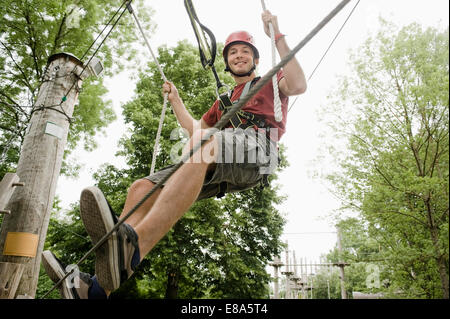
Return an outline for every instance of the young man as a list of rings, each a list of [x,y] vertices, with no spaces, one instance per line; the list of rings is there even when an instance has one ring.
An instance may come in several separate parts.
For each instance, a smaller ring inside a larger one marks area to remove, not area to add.
[[[195,201],[229,192],[241,191],[258,185],[268,172],[268,162],[273,155],[277,158],[276,144],[285,131],[288,102],[288,96],[303,94],[306,89],[306,79],[298,62],[294,57],[278,75],[278,85],[282,108],[283,118],[281,122],[276,122],[274,114],[274,94],[271,82],[264,86],[244,107],[238,116],[232,118],[229,128],[215,133],[192,160],[185,163],[168,179],[163,188],[159,189],[101,246],[96,251],[95,277],[81,273],[78,287],[71,288],[64,283],[59,287],[63,298],[105,298],[129,278],[140,262],[184,214]],[[243,30],[231,34],[226,41],[223,54],[227,69],[232,75],[236,83],[230,100],[235,103],[244,95],[257,80],[255,72],[260,56],[251,35]],[[118,221],[100,190],[95,187],[90,187],[82,191],[80,202],[81,217],[92,242],[96,243],[113,228]],[[184,151],[186,152],[199,143],[208,130],[216,124],[226,110],[218,99],[200,121],[194,120],[186,109],[175,86],[169,82],[163,84],[163,92],[167,94],[180,125],[189,132],[190,138]],[[168,173],[166,168],[131,185],[121,217],[122,218]],[[276,47],[282,59],[290,52],[284,36],[280,33],[277,18],[266,10],[262,15],[265,33],[270,36],[269,21],[273,25],[276,36]],[[48,250],[43,253],[43,265],[51,279],[56,283],[65,275],[65,266]],[[269,160],[267,158],[267,145],[269,145]],[[241,148],[242,152],[238,152],[236,148]]]

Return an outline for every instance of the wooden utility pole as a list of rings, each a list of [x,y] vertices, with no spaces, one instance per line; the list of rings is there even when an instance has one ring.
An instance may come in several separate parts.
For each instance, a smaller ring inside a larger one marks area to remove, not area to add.
[[[16,296],[34,298],[38,280],[42,251],[45,240],[58,179],[60,171],[69,128],[69,120],[72,116],[74,108],[83,80],[90,75],[101,73],[102,67],[100,61],[93,59],[91,64],[85,68],[80,60],[71,54],[65,53],[59,53],[49,57],[45,77],[38,94],[31,120],[27,129],[16,173],[24,186],[15,189],[5,209],[9,214],[4,216],[0,233],[0,262],[4,265],[9,264],[22,265],[23,272],[15,294],[9,293],[9,298]],[[0,275],[0,283],[10,282],[11,271],[2,271]]]
[[[342,257],[342,252],[341,235],[340,230],[341,229],[337,228],[337,240],[339,255],[339,259],[338,266],[340,270],[341,293],[341,298],[343,299],[347,299],[347,294],[345,284],[345,275],[344,268],[346,264],[343,262]]]
[[[283,264],[281,261],[279,256],[275,258],[274,263],[273,261],[270,265],[274,267],[274,299],[279,299],[279,278],[278,273],[279,275],[279,268],[284,265]]]
[[[293,250],[293,276],[291,279],[291,280],[294,284],[293,288],[294,292],[293,295],[294,299],[298,299],[299,297],[300,283],[299,285],[301,278],[298,276],[297,271],[297,263],[296,259],[295,250]]]
[[[293,274],[289,267],[289,253],[288,244],[286,241],[286,271],[281,273],[286,276],[286,292],[285,299],[292,299],[291,292],[291,285],[290,280],[291,282],[291,277]]]

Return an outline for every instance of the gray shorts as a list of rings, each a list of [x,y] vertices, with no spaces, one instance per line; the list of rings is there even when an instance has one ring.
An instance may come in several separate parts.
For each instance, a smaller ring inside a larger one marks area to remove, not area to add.
[[[215,170],[207,172],[202,189],[197,199],[199,200],[216,196],[220,197],[229,192],[237,192],[249,189],[261,183],[263,177],[269,175],[274,172],[278,164],[278,151],[277,144],[266,137],[265,132],[261,131],[258,134],[254,129],[250,128],[245,130],[239,129],[226,129],[215,133],[214,136],[217,140],[218,144],[218,155]],[[171,165],[145,178],[154,183],[158,183],[174,165]]]

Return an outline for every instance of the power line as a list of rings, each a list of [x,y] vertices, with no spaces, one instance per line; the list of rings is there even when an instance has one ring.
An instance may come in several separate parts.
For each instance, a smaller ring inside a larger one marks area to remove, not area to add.
[[[101,42],[90,58],[87,63],[85,63],[80,75],[83,73],[89,64],[98,52],[101,47],[109,36],[127,9],[126,7],[125,7],[120,15],[106,35]],[[68,91],[64,96],[60,104],[61,105],[64,101],[64,99],[70,92],[74,87],[78,81],[74,81],[73,85],[71,87]],[[132,3],[131,2],[131,0],[129,1],[124,1],[118,11],[120,11],[126,2]],[[114,16],[118,13],[116,12]]]
[[[82,70],[79,75],[80,77],[89,65],[113,30],[116,26],[127,9],[127,7],[123,8],[126,3],[131,3],[132,0],[127,0],[122,2],[121,6],[119,8],[110,19],[107,24],[97,37],[85,52],[82,57],[82,59],[84,58],[106,29],[114,18],[116,17],[118,13],[122,10],[122,12],[112,26],[100,43],[88,61],[84,65]],[[62,98],[59,105],[50,107],[46,106],[41,106],[33,109],[31,113],[45,109],[50,109],[56,111],[65,115],[70,124],[71,119],[65,112],[62,108],[61,105],[65,102],[66,98],[73,88],[74,88],[78,81],[74,81],[72,85]],[[61,110],[56,109],[57,106],[61,107]],[[73,73],[77,66],[70,72]]]
[[[107,23],[103,29],[99,34],[97,37],[85,52],[81,58],[79,59],[82,60],[83,60],[87,54],[100,37],[106,29],[111,23],[116,16],[120,11],[126,2],[127,1],[123,1],[122,5],[120,7],[114,14]],[[117,21],[115,25],[116,25],[118,21]]]
[[[308,81],[309,82],[322,62],[334,43],[348,21],[352,15],[358,5],[359,5],[360,1],[361,0],[358,0],[358,1],[351,11],[350,13],[337,33],[325,52],[314,69],[313,71],[308,78],[307,82]],[[299,97],[298,95],[296,98],[289,109],[288,110],[289,113],[290,111],[297,101]]]
[[[287,233],[283,233],[283,235],[306,235],[323,234],[335,234],[338,232],[332,231],[327,232],[323,231],[325,232],[303,232]]]

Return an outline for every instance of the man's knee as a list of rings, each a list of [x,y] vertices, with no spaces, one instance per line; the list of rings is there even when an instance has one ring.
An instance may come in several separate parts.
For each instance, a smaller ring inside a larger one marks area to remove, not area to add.
[[[137,180],[130,186],[128,190],[128,194],[132,194],[143,193],[148,192],[155,184],[149,180],[145,178],[143,178],[138,180]]]

